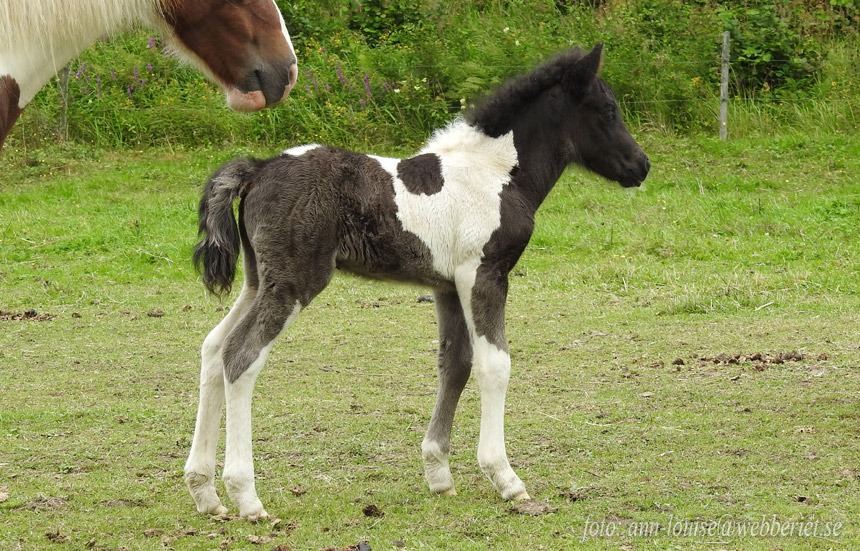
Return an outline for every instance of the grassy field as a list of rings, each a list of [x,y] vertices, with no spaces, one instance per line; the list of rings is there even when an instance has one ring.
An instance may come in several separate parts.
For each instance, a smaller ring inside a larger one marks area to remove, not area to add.
[[[538,517],[521,514],[497,496],[475,462],[480,402],[474,385],[468,385],[454,425],[452,467],[459,495],[445,498],[429,494],[422,477],[420,443],[434,398],[436,333],[433,305],[415,300],[423,291],[339,276],[279,341],[257,386],[254,414],[258,489],[268,511],[281,521],[254,524],[197,515],[181,478],[196,413],[199,344],[224,314],[222,305],[207,296],[190,265],[200,184],[219,163],[237,155],[273,153],[265,150],[160,150],[108,152],[66,145],[5,151],[0,163],[0,529],[0,549],[344,549],[366,540],[372,549],[846,549],[860,547],[860,295],[860,227],[860,136],[825,135],[720,141],[639,136],[654,165],[645,190],[630,192],[578,171],[568,172],[541,211],[532,244],[513,274],[507,319],[514,368],[507,406],[508,455],[533,496],[556,510]],[[364,514],[373,504],[384,516]]]

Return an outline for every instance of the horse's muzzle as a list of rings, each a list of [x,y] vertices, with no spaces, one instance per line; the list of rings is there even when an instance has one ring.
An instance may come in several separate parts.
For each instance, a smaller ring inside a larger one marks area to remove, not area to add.
[[[298,72],[296,63],[294,59],[289,65],[271,66],[265,69],[259,69],[254,71],[247,76],[242,86],[229,88],[226,92],[228,106],[232,109],[245,112],[254,112],[281,102],[287,97],[296,83]]]
[[[623,178],[619,182],[621,186],[626,188],[635,187],[639,187],[646,178],[650,170],[651,165],[649,157],[643,153],[641,158],[638,161],[635,166],[626,168]]]

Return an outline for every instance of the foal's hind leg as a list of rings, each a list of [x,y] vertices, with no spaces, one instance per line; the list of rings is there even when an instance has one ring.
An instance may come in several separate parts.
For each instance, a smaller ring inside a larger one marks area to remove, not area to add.
[[[469,328],[473,354],[473,370],[481,393],[481,420],[477,462],[504,499],[519,500],[530,498],[523,483],[510,466],[505,449],[504,432],[504,418],[505,396],[509,380],[511,363],[504,328],[504,309],[507,292],[507,278],[500,270],[477,264],[459,267],[455,275],[457,289]]]
[[[432,491],[446,495],[456,494],[448,460],[450,448],[450,436],[454,415],[462,391],[470,375],[472,355],[468,331],[460,302],[456,292],[436,291],[435,300],[439,331],[439,342],[438,365],[439,386],[434,409],[428,429],[422,444],[425,477]]]
[[[244,285],[241,292],[227,315],[206,337],[201,351],[202,363],[200,379],[200,395],[194,435],[189,456],[185,465],[185,481],[200,513],[222,514],[228,511],[221,504],[216,492],[214,483],[217,445],[222,411],[224,404],[224,366],[222,354],[224,341],[237,322],[248,310],[256,295],[256,289]]]
[[[259,292],[253,305],[227,338],[224,350],[224,371],[226,402],[226,453],[223,478],[230,499],[238,507],[240,516],[254,519],[268,516],[259,499],[255,490],[251,430],[251,402],[255,382],[278,335],[289,326],[301,310],[301,305],[297,298],[272,291],[272,287],[264,287]]]

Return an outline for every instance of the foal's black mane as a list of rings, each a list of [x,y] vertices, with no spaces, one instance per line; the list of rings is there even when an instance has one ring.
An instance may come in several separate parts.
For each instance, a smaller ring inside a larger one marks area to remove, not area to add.
[[[468,109],[464,115],[466,122],[476,126],[491,137],[498,137],[511,129],[513,121],[522,107],[534,100],[535,97],[547,88],[560,82],[565,72],[584,56],[582,51],[577,47],[571,50],[564,51],[551,60],[522,75],[503,84],[492,93],[481,100],[474,106]]]

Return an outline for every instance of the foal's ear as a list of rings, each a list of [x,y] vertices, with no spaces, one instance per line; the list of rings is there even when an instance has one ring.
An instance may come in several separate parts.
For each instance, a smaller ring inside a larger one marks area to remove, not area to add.
[[[578,101],[582,99],[588,90],[598,73],[602,64],[602,55],[603,43],[598,43],[589,53],[574,64],[565,74],[563,78],[562,84],[565,90],[572,95]]]

